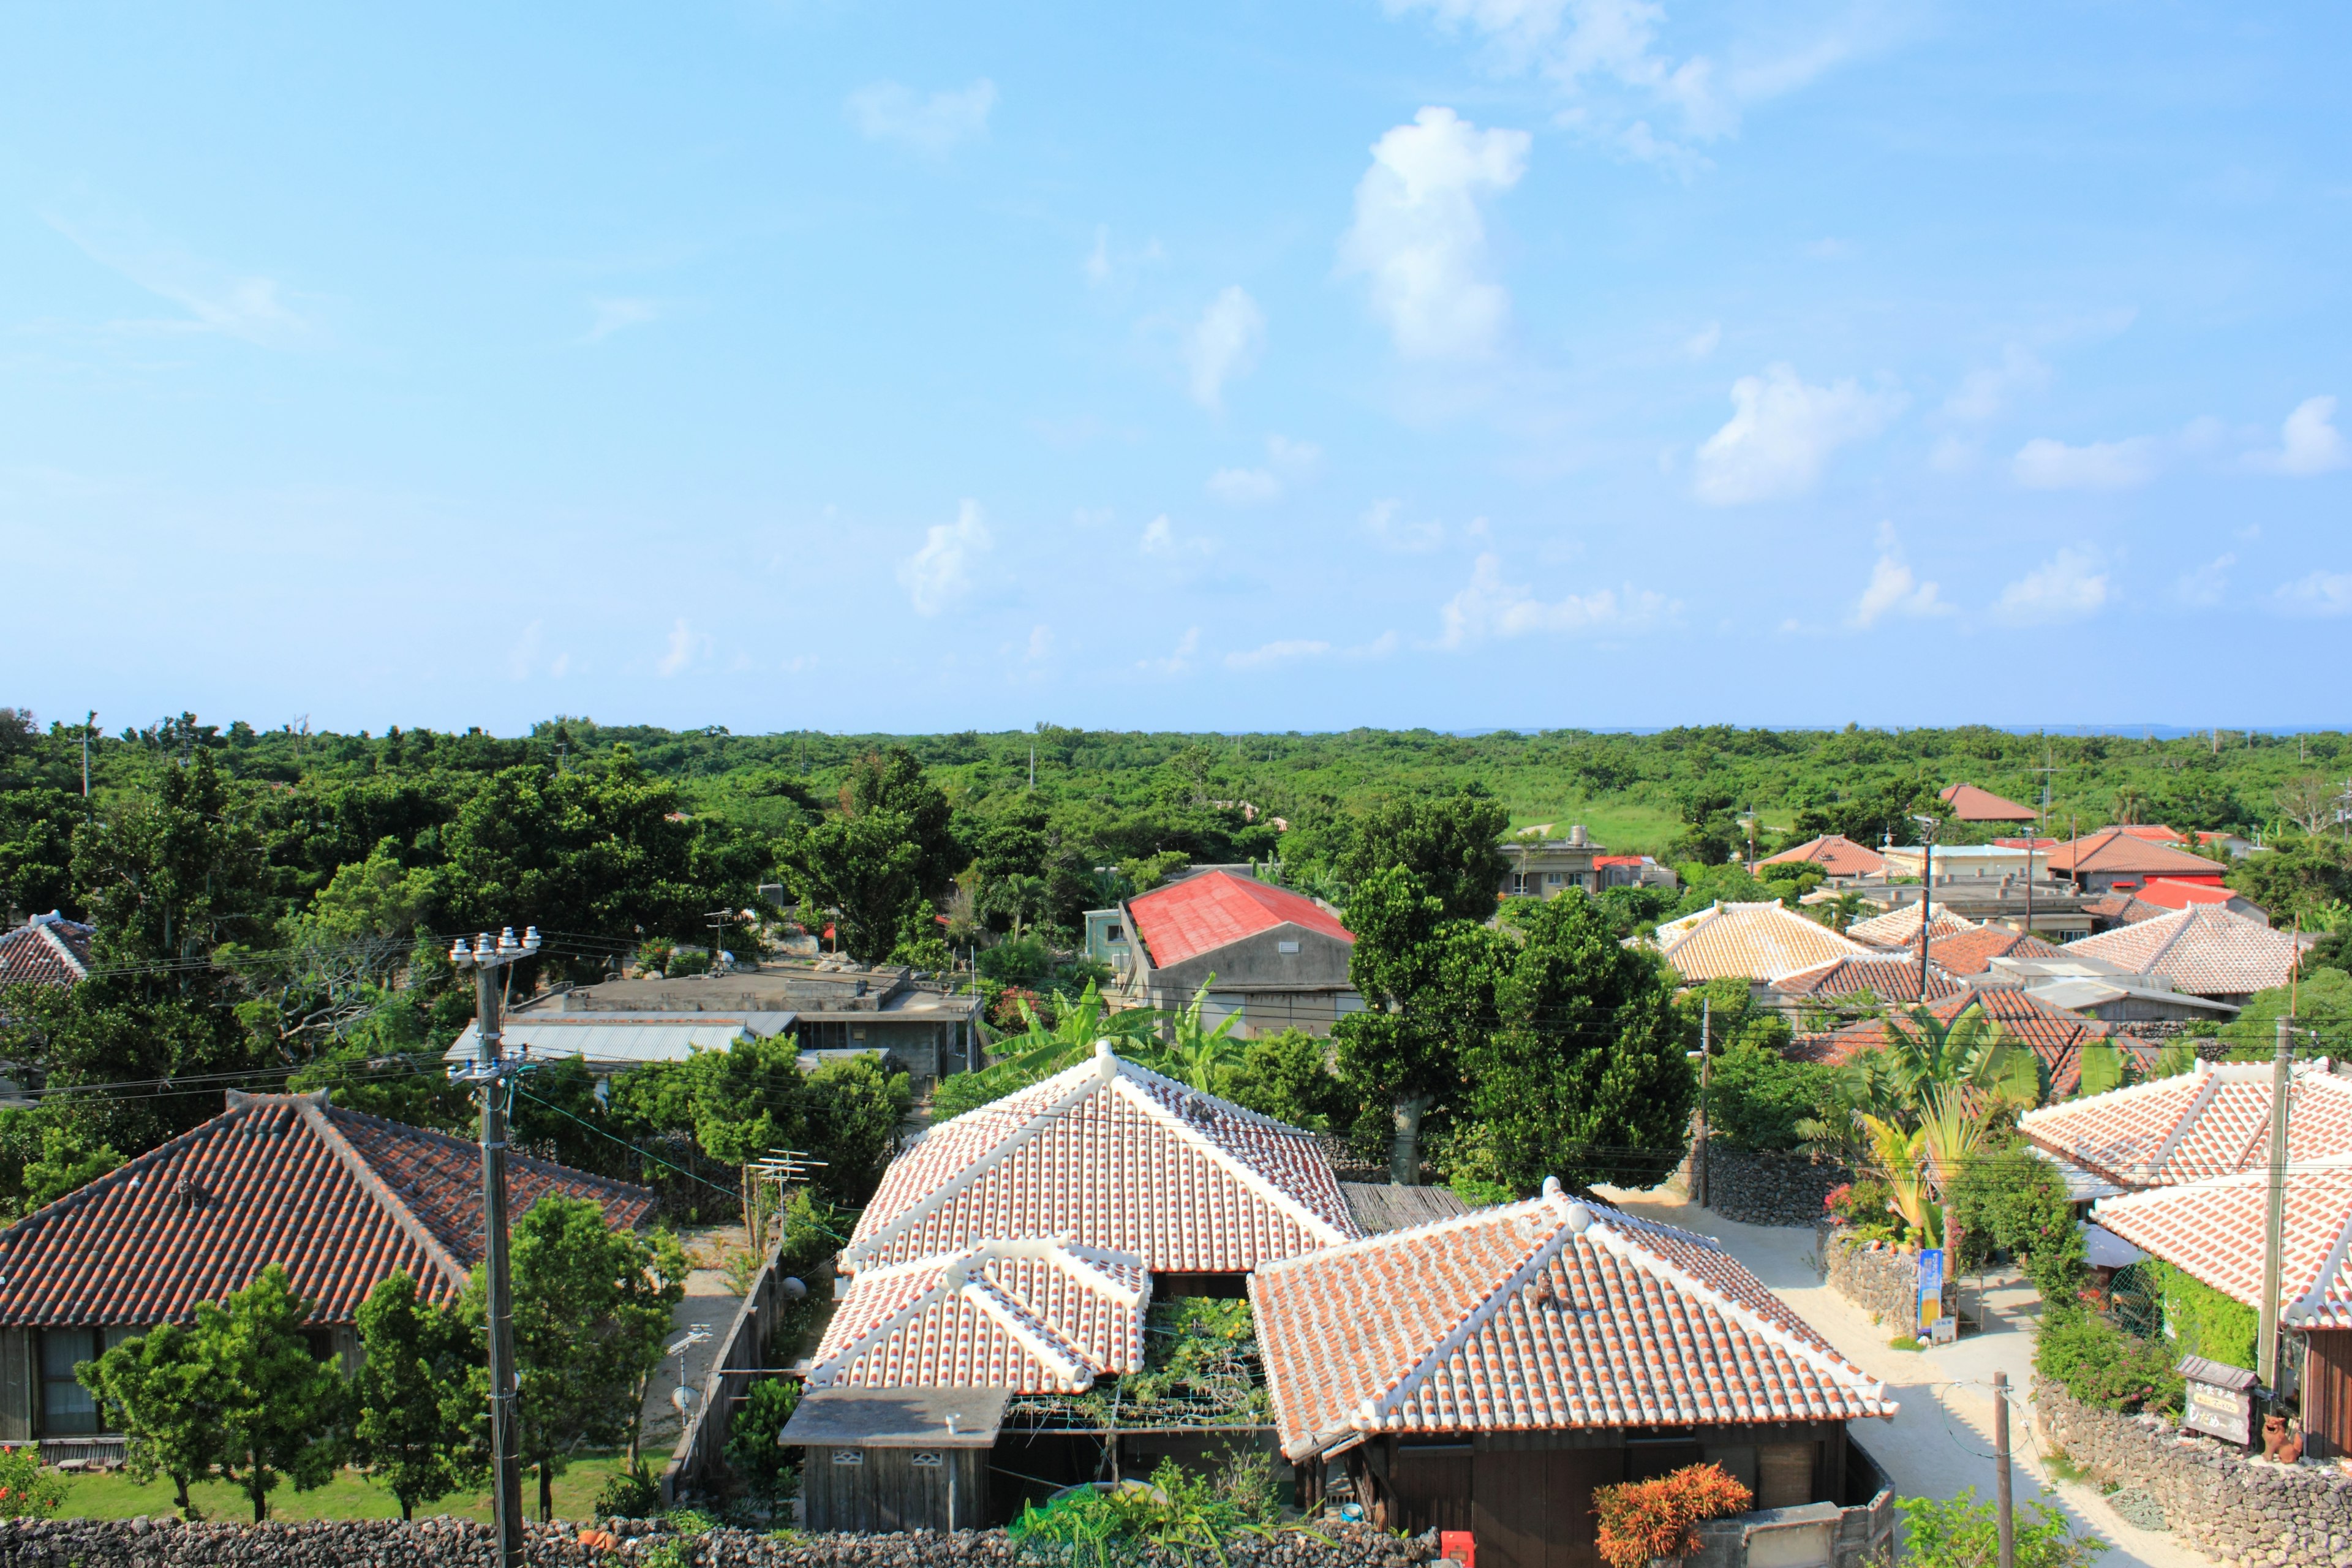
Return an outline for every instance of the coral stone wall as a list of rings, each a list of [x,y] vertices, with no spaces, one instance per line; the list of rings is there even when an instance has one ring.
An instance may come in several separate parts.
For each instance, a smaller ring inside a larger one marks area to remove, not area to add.
[[[1852,1178],[1837,1163],[1794,1152],[1739,1151],[1717,1138],[1707,1142],[1708,1209],[1737,1223],[1775,1226],[1812,1225],[1822,1213],[1825,1195],[1833,1188]],[[1696,1142],[1672,1182],[1682,1191],[1695,1197]]]

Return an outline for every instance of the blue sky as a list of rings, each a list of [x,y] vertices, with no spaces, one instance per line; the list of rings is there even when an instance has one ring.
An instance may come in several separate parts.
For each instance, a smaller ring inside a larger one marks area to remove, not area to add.
[[[0,499],[7,700],[118,727],[183,709],[267,725],[520,727],[543,715],[765,729],[1654,725],[1681,721],[2341,724],[2352,574],[2352,383],[2347,365],[2347,10],[2322,5],[1481,0],[1227,5],[1152,7],[808,4],[565,7],[14,6],[0,62]]]

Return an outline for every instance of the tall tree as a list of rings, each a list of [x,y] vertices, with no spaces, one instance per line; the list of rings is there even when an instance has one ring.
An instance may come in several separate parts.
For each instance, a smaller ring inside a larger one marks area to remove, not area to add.
[[[272,1263],[242,1291],[196,1308],[196,1353],[210,1365],[219,1395],[220,1475],[247,1494],[256,1523],[267,1518],[269,1494],[289,1479],[298,1491],[312,1489],[333,1478],[346,1389],[334,1363],[317,1360],[302,1331],[316,1306],[293,1294],[283,1267]]]
[[[946,798],[927,778],[910,752],[896,747],[861,760],[839,793],[838,812],[777,843],[778,859],[786,868],[803,904],[835,910],[840,945],[861,963],[880,962],[900,944],[909,915],[928,895],[945,892],[959,867]]]
[[[656,1276],[653,1248],[645,1238],[610,1228],[600,1205],[551,1193],[541,1198],[515,1228],[512,1250],[515,1348],[520,1376],[517,1406],[520,1457],[538,1468],[541,1519],[552,1519],[552,1478],[572,1452],[583,1445],[619,1447],[635,1428],[644,1381],[659,1363],[673,1305],[683,1297],[683,1278]],[[479,1323],[486,1316],[484,1276],[478,1268],[464,1300],[468,1322]]]
[[[1528,1192],[1552,1174],[1570,1184],[1655,1180],[1672,1169],[1683,1148],[1696,1084],[1685,1055],[1685,1031],[1673,1006],[1673,986],[1653,954],[1620,944],[1605,917],[1584,896],[1573,893],[1514,908],[1511,930],[1495,950],[1494,1027],[1475,1037],[1465,1065],[1465,1098],[1489,1169],[1473,1173]]]
[[[1492,1016],[1494,931],[1481,924],[1447,917],[1444,903],[1409,868],[1392,867],[1374,872],[1355,888],[1349,903],[1349,924],[1356,938],[1349,966],[1350,983],[1367,1004],[1365,1010],[1339,1019],[1334,1030],[1340,1073],[1364,1103],[1391,1106],[1391,1180],[1406,1185],[1419,1183],[1421,1123],[1434,1104],[1459,1082],[1461,1050]]]
[[[1473,782],[1449,793],[1407,793],[1382,800],[1356,818],[1342,818],[1325,828],[1323,858],[1334,875],[1358,889],[1382,871],[1400,868],[1411,872],[1447,916],[1481,921],[1494,915],[1507,862],[1498,846],[1508,826],[1508,810],[1481,785]]]
[[[126,1436],[126,1469],[142,1484],[167,1476],[174,1484],[176,1503],[184,1520],[199,1518],[188,1490],[192,1483],[214,1478],[224,1458],[226,1394],[216,1367],[195,1335],[177,1325],[167,1323],[110,1348],[98,1359],[76,1368],[77,1375]]]
[[[485,1468],[480,1436],[486,1406],[473,1375],[480,1362],[477,1337],[457,1311],[420,1303],[412,1278],[403,1271],[379,1282],[358,1310],[358,1326],[366,1358],[354,1383],[352,1458],[398,1500],[404,1520],[413,1519],[415,1508],[480,1481]]]

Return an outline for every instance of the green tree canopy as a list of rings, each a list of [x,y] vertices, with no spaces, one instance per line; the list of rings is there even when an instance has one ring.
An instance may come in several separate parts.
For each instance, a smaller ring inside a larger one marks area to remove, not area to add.
[[[188,1493],[191,1484],[217,1475],[226,1457],[227,1389],[207,1346],[190,1331],[168,1322],[107,1350],[98,1360],[78,1366],[76,1374],[126,1436],[126,1469],[142,1484],[165,1476],[174,1483],[176,1505],[185,1520],[200,1517]]]
[[[1289,852],[1322,866],[1351,889],[1360,889],[1381,872],[1401,869],[1415,876],[1426,896],[1435,899],[1447,917],[1482,921],[1493,915],[1508,862],[1498,847],[1510,824],[1507,810],[1484,786],[1474,782],[1450,791],[1406,791],[1370,805],[1360,814],[1336,817]]]
[[[353,1418],[351,1458],[398,1500],[404,1520],[413,1518],[415,1507],[479,1483],[487,1473],[486,1392],[478,1376],[487,1355],[480,1338],[456,1310],[420,1303],[415,1281],[404,1271],[379,1282],[358,1310],[358,1328],[366,1355],[352,1388]]]

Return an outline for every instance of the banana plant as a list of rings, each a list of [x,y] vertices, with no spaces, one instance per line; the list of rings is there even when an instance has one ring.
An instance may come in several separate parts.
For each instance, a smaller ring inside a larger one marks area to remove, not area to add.
[[[1907,1131],[1898,1123],[1867,1111],[1854,1111],[1855,1121],[1864,1132],[1874,1159],[1887,1185],[1895,1208],[1909,1227],[1922,1237],[1928,1245],[1939,1245],[1942,1232],[1940,1209],[1935,1202],[1927,1175],[1927,1135],[1924,1130]]]

